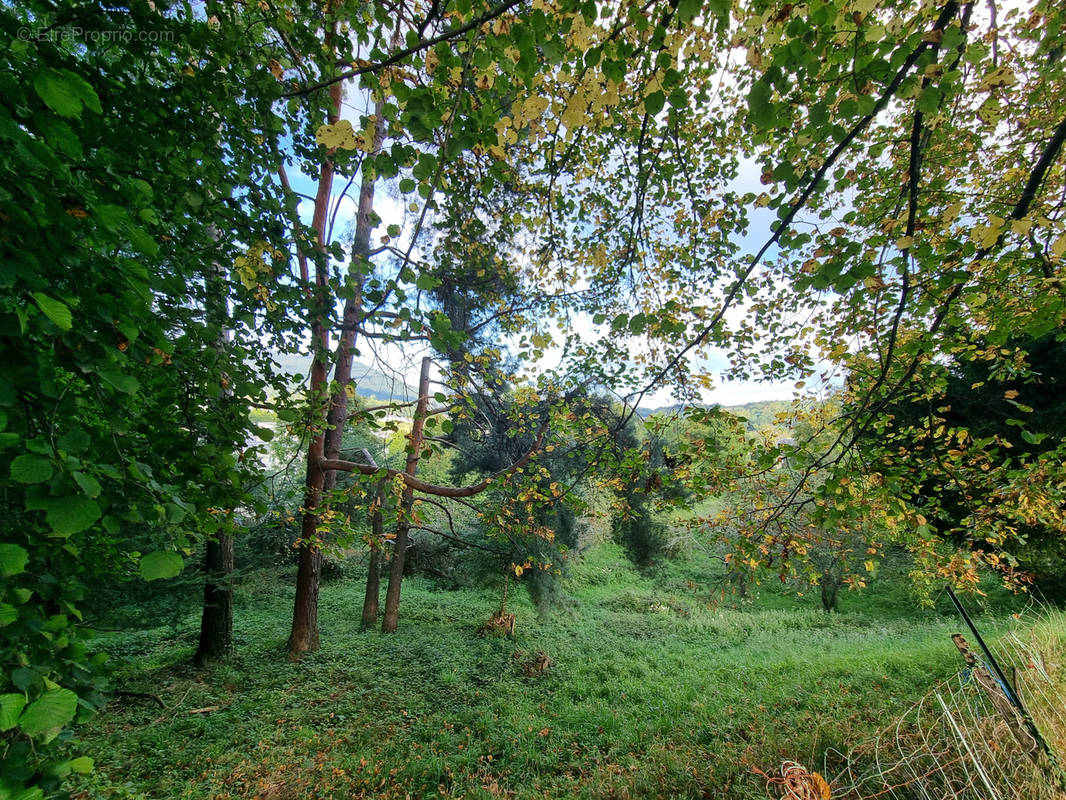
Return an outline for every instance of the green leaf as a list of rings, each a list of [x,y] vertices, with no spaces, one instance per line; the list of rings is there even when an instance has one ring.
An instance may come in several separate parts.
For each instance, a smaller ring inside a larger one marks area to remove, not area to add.
[[[941,95],[940,90],[933,86],[924,89],[919,96],[916,105],[918,110],[925,114],[935,114],[940,106]]]
[[[415,282],[416,287],[421,290],[428,291],[442,284],[441,281],[436,277],[429,273],[420,273]]]
[[[49,777],[61,779],[66,778],[72,770],[69,759],[61,761],[54,762],[46,767],[43,773]]]
[[[69,536],[91,527],[101,517],[101,509],[95,501],[80,495],[49,498],[48,508],[46,518],[56,534],[63,536]]]
[[[11,681],[16,687],[26,693],[37,690],[41,683],[40,677],[35,671],[25,667],[18,667],[11,671],[10,675]]]
[[[62,728],[73,719],[77,709],[77,694],[67,689],[58,688],[46,691],[24,710],[19,720],[19,727],[28,736],[42,739],[47,742],[55,738]]]
[[[95,498],[99,496],[101,492],[101,485],[93,476],[77,471],[73,471],[72,476],[80,488],[91,498]]]
[[[76,160],[81,160],[84,155],[80,140],[72,128],[66,123],[50,115],[41,115],[39,122],[46,141],[55,150]]]
[[[127,394],[134,394],[139,387],[139,383],[134,377],[125,374],[117,370],[100,370],[98,375],[107,383],[120,392]]]
[[[0,576],[5,577],[23,573],[29,558],[28,552],[20,546],[15,544],[4,543],[0,545]]]
[[[753,84],[748,96],[749,111],[751,122],[756,128],[764,130],[774,127],[775,121],[775,114],[772,102],[772,88],[766,80],[760,79]]]
[[[97,220],[107,229],[114,232],[118,232],[123,226],[127,225],[129,218],[126,209],[121,206],[112,204],[95,205],[92,209],[93,213]]]
[[[151,257],[157,255],[159,250],[159,245],[153,237],[141,228],[131,225],[127,229],[130,240],[136,250]]]
[[[0,628],[14,622],[18,619],[18,609],[13,605],[6,603],[0,603]]]
[[[63,302],[38,292],[32,295],[38,308],[61,330],[65,332],[70,330],[72,326],[72,316],[70,308]]]
[[[70,760],[69,764],[72,771],[81,774],[86,774],[92,771],[94,767],[94,759],[87,756],[82,756]]]
[[[85,452],[89,447],[91,441],[88,433],[80,429],[76,429],[67,432],[60,436],[57,441],[58,448],[73,454]]]
[[[18,718],[26,704],[26,699],[24,695],[20,693],[12,693],[0,695],[0,732],[13,729],[18,723]]]
[[[701,9],[702,5],[702,0],[679,0],[676,6],[676,14],[679,23],[686,23],[697,15]]]
[[[53,476],[53,469],[50,459],[42,455],[24,454],[15,458],[10,464],[10,474],[12,479],[22,484],[38,484],[46,481]]]
[[[644,103],[645,111],[650,115],[656,115],[664,108],[666,101],[666,97],[662,91],[655,91],[646,96]]]
[[[180,506],[174,503],[167,503],[165,507],[167,523],[174,524],[180,523],[185,518],[186,514],[185,510]]]
[[[65,70],[61,72],[49,69],[38,74],[33,81],[34,89],[47,106],[60,115],[66,117],[79,117],[83,106],[83,102],[80,96],[79,88],[71,78],[73,74]]]
[[[185,565],[182,558],[178,553],[170,551],[156,551],[142,557],[139,568],[141,576],[147,581],[177,577]]]
[[[81,76],[69,70],[62,70],[64,75],[85,107],[98,114],[102,113],[102,106],[99,97],[91,85]]]
[[[412,192],[416,186],[416,182],[409,178],[402,178],[399,183],[399,192],[406,194]]]

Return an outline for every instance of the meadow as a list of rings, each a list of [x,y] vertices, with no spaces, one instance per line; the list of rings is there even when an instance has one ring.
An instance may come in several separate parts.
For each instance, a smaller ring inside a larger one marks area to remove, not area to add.
[[[839,613],[822,612],[816,594],[764,583],[742,601],[721,589],[719,564],[696,556],[666,564],[650,576],[638,573],[617,546],[606,542],[575,558],[564,601],[540,618],[524,592],[512,588],[508,609],[518,615],[514,638],[485,634],[479,628],[500,605],[498,591],[442,588],[424,577],[405,581],[399,632],[391,636],[360,628],[363,586],[355,569],[322,587],[322,649],[290,663],[284,648],[291,606],[289,568],[276,568],[245,575],[237,592],[234,657],[204,671],[189,666],[198,633],[196,607],[158,627],[101,634],[98,643],[116,662],[113,685],[121,694],[83,730],[70,751],[94,757],[96,770],[76,783],[77,798],[228,798],[587,797],[768,797],[757,769],[773,771],[782,760],[796,760],[832,779],[844,753],[896,719],[934,683],[962,667],[948,635],[964,628],[944,597],[926,610],[910,596],[903,571],[885,573],[864,590],[842,594]],[[980,622],[991,632],[1020,601],[994,592]]]

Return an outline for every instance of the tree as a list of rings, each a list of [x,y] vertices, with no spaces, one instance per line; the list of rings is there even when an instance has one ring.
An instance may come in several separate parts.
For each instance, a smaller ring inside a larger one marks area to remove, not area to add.
[[[776,213],[773,232],[735,274],[724,305],[745,303],[751,314],[731,327],[717,311],[657,374],[664,375],[703,342],[718,341],[733,349],[733,373],[811,379],[819,371],[848,375],[843,412],[829,446],[800,465],[801,478],[777,506],[780,515],[814,502],[820,525],[830,526],[838,508],[854,501],[854,474],[867,475],[864,491],[877,493],[895,538],[918,554],[918,573],[930,583],[947,578],[973,582],[977,559],[956,557],[890,471],[878,472],[855,447],[886,424],[882,413],[902,399],[940,396],[945,364],[973,346],[971,331],[980,331],[992,369],[1008,368],[1018,351],[1006,345],[1019,331],[1037,337],[1062,328],[1062,288],[1059,272],[1064,248],[1061,196],[1066,121],[1060,100],[1064,77],[1059,45],[1064,14],[1055,4],[1036,2],[1002,17],[975,4],[947,2],[909,15],[905,4],[881,3],[849,10],[835,3],[820,4],[801,18],[792,7],[753,6],[738,21],[735,45],[747,48],[747,66],[738,68],[747,91],[743,138],[762,167],[763,192],[746,199]],[[1059,478],[1052,457],[1026,467],[1027,481],[1053,507]],[[1021,486],[1021,472],[1002,484],[1007,498]],[[774,343],[764,358],[752,359],[758,341]],[[896,461],[906,463],[910,450],[903,448]]]
[[[1053,99],[1063,84],[1063,67],[1057,52],[1063,21],[1061,9],[1041,2],[999,21],[974,5],[946,3],[933,15],[908,22],[875,11],[861,18],[853,43],[870,53],[855,85],[872,90],[846,99],[854,122],[816,170],[838,194],[824,193],[814,209],[826,222],[809,233],[782,236],[796,289],[831,290],[815,315],[816,339],[826,357],[849,371],[849,391],[835,450],[809,462],[809,473],[831,464],[835,472],[820,488],[820,507],[829,509],[847,495],[846,474],[863,471],[881,488],[896,535],[919,553],[922,572],[932,581],[939,576],[973,580],[974,559],[947,562],[937,555],[939,536],[920,506],[897,481],[894,470],[878,471],[854,453],[854,443],[885,428],[883,413],[902,399],[940,396],[946,375],[941,365],[973,347],[969,331],[979,328],[992,369],[1005,368],[1016,352],[1005,345],[1021,330],[1037,336],[1062,327],[1062,296],[1055,277],[1061,231],[1062,146],[1066,133],[1061,103]],[[791,86],[792,67],[765,73],[762,86],[769,94],[751,96],[753,121],[776,146],[786,119],[799,125],[798,108],[806,109],[808,126],[815,123],[826,100]],[[805,183],[780,162],[772,167],[772,179],[790,191]],[[777,205],[786,225],[797,206],[784,191]],[[1053,487],[1055,476],[1039,469],[1029,471],[1034,486]],[[852,208],[836,200],[846,183],[860,188]],[[798,106],[770,102],[776,89],[786,93]],[[911,446],[896,453],[899,462],[911,459]],[[894,36],[889,40],[878,38],[889,22]],[[905,99],[890,109],[889,96]],[[787,145],[783,159],[796,163]],[[845,110],[845,98],[838,98],[837,112]],[[863,164],[852,157],[865,151]]]
[[[881,423],[859,443],[863,454],[880,474],[891,477],[896,492],[908,498],[947,541],[983,552],[985,561],[1001,568],[1009,578],[1040,577],[1048,589],[1055,584],[1064,556],[1059,497],[1047,471],[1062,445],[1063,417],[1063,345],[1053,333],[1036,339],[1009,340],[1004,347],[991,348],[975,335],[972,348],[960,352],[953,362],[941,365],[943,373],[937,393],[926,392],[924,397],[903,396],[883,410]],[[896,467],[900,448],[908,452],[908,470]],[[1014,355],[1009,363],[1000,362],[1005,349]]]
[[[90,657],[79,606],[89,581],[175,576],[193,547],[220,527],[213,510],[238,505],[255,458],[240,463],[237,452],[252,431],[247,405],[261,397],[271,369],[254,356],[263,322],[277,318],[234,280],[221,281],[235,308],[231,360],[221,361],[215,348],[221,328],[203,312],[216,290],[205,281],[204,264],[231,264],[243,248],[267,236],[231,176],[255,185],[267,168],[252,142],[274,138],[257,99],[264,80],[237,57],[235,41],[223,37],[212,23],[161,3],[122,12],[28,3],[0,14],[12,46],[4,50],[0,211],[3,275],[0,279],[0,341],[6,364],[0,384],[0,441],[11,460],[2,480],[4,512],[11,523],[0,547],[4,579],[0,655],[4,672],[0,692],[6,736],[2,790],[30,798],[53,791],[64,773],[90,767],[83,759],[55,764],[49,744],[73,721],[86,718],[104,699],[99,657]],[[99,35],[73,41],[70,30],[127,32],[120,45]],[[203,413],[228,390],[234,407],[217,415]],[[258,198],[262,209],[278,208],[269,191]],[[207,184],[218,192],[210,204],[200,189]]]

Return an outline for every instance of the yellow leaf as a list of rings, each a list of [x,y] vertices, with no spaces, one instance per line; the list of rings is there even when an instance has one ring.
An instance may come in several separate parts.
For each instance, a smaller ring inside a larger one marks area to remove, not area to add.
[[[1033,221],[1028,218],[1011,221],[1011,232],[1016,235],[1027,236],[1033,225]]]
[[[975,226],[971,234],[971,238],[981,249],[988,249],[994,246],[999,238],[1001,230],[1005,222],[1004,218],[993,215],[991,216],[987,225],[979,225]]]
[[[897,249],[901,250],[906,250],[912,247],[913,241],[913,236],[903,236],[896,241],[896,245]]]
[[[354,385],[350,383],[345,386],[345,393],[348,399],[350,400],[354,399],[356,393]]]
[[[1006,66],[1002,66],[989,73],[982,81],[979,87],[983,90],[1009,86],[1017,83],[1017,79],[1010,67]]]
[[[524,124],[532,121],[541,117],[547,109],[549,105],[548,97],[536,96],[526,100],[521,109],[521,113],[516,112],[516,118],[519,116]]]
[[[869,572],[873,572],[874,568],[874,562],[871,560],[865,560],[864,565],[865,569]]]
[[[831,788],[823,776],[817,772],[810,772],[811,782],[818,793],[819,800],[831,800]]]
[[[1019,392],[1015,390],[1008,390],[1004,392],[1004,397],[1009,400],[1015,399],[1019,394]]]
[[[568,101],[566,107],[561,116],[561,121],[565,127],[571,130],[577,129],[584,122],[587,103],[583,96],[579,97],[579,93],[575,93]]]
[[[864,286],[869,289],[875,289],[873,290],[884,288],[885,284],[883,280],[878,276],[867,276],[863,281]]]
[[[1060,235],[1051,246],[1051,252],[1053,256],[1060,258],[1066,255],[1066,232],[1065,234]]]
[[[947,206],[942,216],[942,220],[944,224],[950,224],[958,217],[962,210],[963,205],[960,201]]]
[[[354,130],[350,121],[341,120],[333,125],[321,125],[316,132],[316,142],[328,148],[355,149],[357,145]]]

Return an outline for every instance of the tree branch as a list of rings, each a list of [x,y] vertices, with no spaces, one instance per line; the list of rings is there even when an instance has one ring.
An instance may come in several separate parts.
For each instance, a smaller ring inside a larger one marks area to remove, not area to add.
[[[440,43],[452,40],[500,16],[521,3],[524,0],[507,0],[479,17],[458,27],[452,28],[433,38],[420,41],[413,46],[405,48],[377,63],[365,63],[338,75],[303,88],[284,93],[282,97],[302,96],[339,82],[365,73],[378,71],[401,61],[411,55]]]
[[[459,498],[471,497],[480,493],[488,488],[496,481],[512,474],[526,466],[541,446],[549,426],[549,422],[546,418],[540,425],[533,445],[518,461],[477,483],[462,487],[451,487],[432,484],[398,470],[391,469],[385,470],[386,477],[392,479],[401,476],[406,486],[416,491],[440,497]],[[382,471],[368,465],[344,460],[322,458],[319,462],[319,467],[323,470],[335,470],[361,473],[368,475],[378,475]]]

